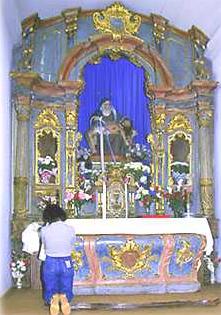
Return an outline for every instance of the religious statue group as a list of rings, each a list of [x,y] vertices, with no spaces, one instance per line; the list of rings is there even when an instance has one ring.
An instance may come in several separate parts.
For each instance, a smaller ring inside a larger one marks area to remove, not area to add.
[[[93,156],[94,155],[101,155],[101,142],[103,142],[103,146],[104,154],[111,156],[114,161],[119,157],[125,157],[126,153],[133,142],[133,138],[136,136],[137,132],[134,130],[132,122],[129,118],[125,116],[121,116],[116,110],[108,99],[102,101],[100,106],[90,118],[90,127],[87,131],[85,135],[87,141]]]

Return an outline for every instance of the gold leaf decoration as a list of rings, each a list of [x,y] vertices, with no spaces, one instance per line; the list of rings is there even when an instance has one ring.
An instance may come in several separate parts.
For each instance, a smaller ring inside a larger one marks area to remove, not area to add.
[[[188,241],[184,240],[180,240],[180,244],[183,246],[178,250],[177,249],[176,256],[176,264],[180,266],[180,267],[184,266],[182,265],[186,263],[191,262],[194,256],[194,252],[192,251],[191,250],[191,245]]]
[[[192,131],[192,128],[190,123],[186,116],[182,114],[178,114],[173,117],[173,118],[170,122],[167,129],[168,132],[171,132],[175,130],[180,129],[190,132]]]
[[[119,270],[125,273],[125,277],[128,278],[134,277],[134,274],[139,271],[145,270],[151,270],[151,265],[150,265],[152,261],[155,261],[159,258],[155,255],[152,255],[152,249],[153,245],[151,244],[145,245],[143,248],[133,240],[128,240],[124,245],[119,248],[114,246],[109,246],[109,251],[114,269]]]
[[[112,35],[114,40],[120,40],[125,35],[133,35],[138,32],[141,22],[141,18],[138,14],[133,14],[129,11],[120,3],[116,2],[105,10],[100,11],[93,13],[93,19],[95,28],[103,33],[108,33]]]

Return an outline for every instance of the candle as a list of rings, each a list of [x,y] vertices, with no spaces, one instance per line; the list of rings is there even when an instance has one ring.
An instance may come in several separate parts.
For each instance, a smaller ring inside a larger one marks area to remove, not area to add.
[[[103,178],[103,187],[102,202],[102,218],[105,219],[106,219],[106,192],[107,194],[106,183],[104,176]]]
[[[191,216],[190,215],[190,204],[189,193],[187,193],[186,203],[187,217]]]
[[[125,188],[125,213],[126,211],[125,216],[127,219],[128,217],[128,189],[127,184],[126,182],[124,186]]]
[[[100,119],[100,147],[101,165],[102,175],[103,185],[102,202],[102,218],[105,219],[106,219],[106,188],[105,171],[104,154],[104,138],[103,131],[102,120],[102,116]]]
[[[100,119],[100,151],[101,161],[101,165],[102,173],[104,174],[105,169],[104,158],[104,140],[103,129],[102,122]]]

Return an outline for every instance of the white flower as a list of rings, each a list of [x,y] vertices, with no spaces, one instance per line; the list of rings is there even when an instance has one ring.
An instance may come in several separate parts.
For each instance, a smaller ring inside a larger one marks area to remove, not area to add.
[[[145,189],[143,189],[143,192],[142,192],[144,196],[149,195],[149,191]]]
[[[141,194],[139,193],[138,192],[135,196],[135,200],[137,200],[141,199]]]
[[[141,176],[140,181],[142,184],[146,184],[147,182],[147,177],[145,176]]]
[[[167,187],[168,193],[171,194],[172,194],[172,187]]]
[[[130,164],[130,168],[137,170],[135,169],[139,170],[137,169],[142,169],[142,163],[140,162],[133,162],[131,163]]]
[[[91,195],[85,193],[85,198],[87,201],[91,199]]]
[[[145,172],[146,171],[149,175],[150,173],[150,167],[146,165],[143,166],[143,171]]]
[[[144,189],[142,186],[140,186],[137,191],[137,193],[142,193]]]
[[[53,160],[50,156],[46,156],[45,160],[44,161],[45,164],[48,165],[52,162],[53,162]]]

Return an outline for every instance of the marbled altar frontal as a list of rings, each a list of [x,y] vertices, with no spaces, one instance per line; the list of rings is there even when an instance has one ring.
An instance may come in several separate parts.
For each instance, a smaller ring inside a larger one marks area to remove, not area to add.
[[[72,256],[74,261],[76,273],[73,288],[76,295],[86,294],[131,294],[154,293],[177,292],[194,292],[200,289],[200,284],[197,279],[197,275],[203,254],[210,255],[213,247],[213,239],[206,219],[202,218],[198,219],[192,218],[190,219],[129,219],[125,220],[119,219],[97,220],[69,220],[68,224],[74,225],[78,236]],[[35,287],[40,285],[36,281],[36,273],[32,285]],[[33,268],[37,262],[33,260]],[[159,228],[160,234],[155,233]]]

